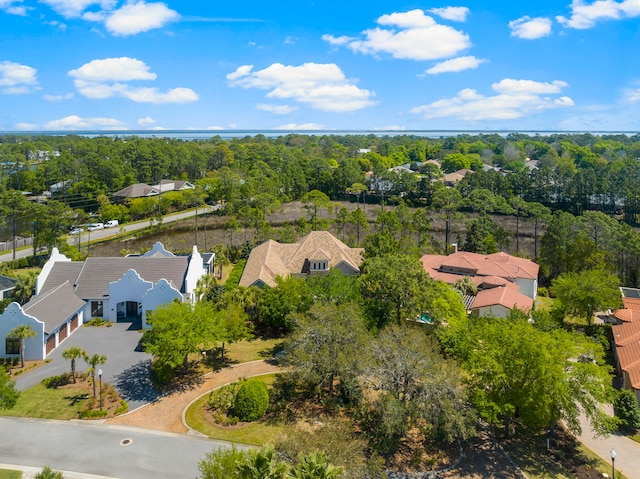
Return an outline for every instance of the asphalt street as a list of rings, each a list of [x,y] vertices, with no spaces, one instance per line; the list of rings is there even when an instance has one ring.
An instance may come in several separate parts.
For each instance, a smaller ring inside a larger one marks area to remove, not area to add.
[[[198,477],[198,463],[208,453],[221,447],[230,447],[225,443],[195,437],[80,421],[61,421],[0,417],[0,463],[37,467],[48,465],[54,469],[73,471],[100,476],[107,476],[122,479],[193,479]]]

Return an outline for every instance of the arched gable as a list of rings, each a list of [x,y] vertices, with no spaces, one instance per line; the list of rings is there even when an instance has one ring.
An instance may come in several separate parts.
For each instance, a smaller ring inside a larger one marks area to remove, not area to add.
[[[129,269],[119,280],[109,283],[109,304],[108,319],[113,322],[117,321],[117,317],[116,304],[126,302],[141,302],[144,295],[153,287],[153,283],[145,280],[133,269]]]
[[[35,317],[25,313],[21,305],[16,302],[12,302],[7,306],[5,310],[0,316],[0,356],[4,357],[7,356],[6,349],[6,340],[7,336],[14,328],[23,324],[29,325],[36,333],[35,337],[26,339],[25,344],[25,359],[30,360],[41,360],[45,358],[44,344],[45,340],[44,322],[39,320]]]
[[[144,295],[141,300],[142,306],[142,329],[148,329],[146,321],[147,312],[152,311],[159,307],[169,303],[175,300],[182,301],[183,297],[179,290],[171,286],[167,280],[161,279],[148,291]]]

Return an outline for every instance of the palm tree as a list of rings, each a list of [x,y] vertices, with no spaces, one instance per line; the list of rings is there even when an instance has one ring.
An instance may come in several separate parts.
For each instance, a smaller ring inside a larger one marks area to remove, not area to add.
[[[61,471],[56,471],[52,470],[49,466],[44,466],[44,468],[38,473],[34,476],[34,479],[64,479],[64,477]]]
[[[92,357],[87,354],[84,357],[85,361],[91,366],[88,370],[88,374],[90,374],[92,378],[93,388],[93,395],[94,399],[97,396],[96,391],[96,384],[95,380],[96,372],[96,366],[106,363],[107,359],[105,355],[94,354]]]
[[[271,448],[263,448],[262,450],[250,450],[247,463],[238,465],[239,477],[243,479],[283,479],[287,470],[287,465],[283,462],[278,462],[275,458],[275,451]]]
[[[76,370],[76,359],[80,358],[84,358],[88,355],[83,349],[77,346],[74,346],[62,352],[62,356],[63,358],[71,361],[71,371],[74,384],[76,382],[76,378],[75,374]]]
[[[38,272],[34,271],[30,271],[17,277],[17,279],[13,293],[13,299],[20,304],[23,305],[30,300],[35,291]]]
[[[56,471],[52,470],[49,466],[44,466],[44,468],[38,473],[34,476],[34,479],[64,479],[64,477],[61,471]]]
[[[21,367],[24,368],[24,355],[26,346],[25,341],[27,339],[36,336],[36,331],[29,325],[25,324],[21,324],[10,331],[8,335],[9,338],[16,338],[20,340],[20,353]]]
[[[332,465],[324,455],[316,452],[312,453],[303,457],[298,464],[293,467],[287,475],[287,479],[338,479],[342,476],[343,468]]]

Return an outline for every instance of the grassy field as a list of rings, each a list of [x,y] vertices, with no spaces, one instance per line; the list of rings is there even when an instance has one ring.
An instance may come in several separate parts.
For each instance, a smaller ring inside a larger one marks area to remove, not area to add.
[[[78,414],[88,396],[85,389],[79,388],[67,388],[61,389],[47,388],[42,385],[37,385],[23,392],[20,396],[15,407],[9,410],[3,410],[2,414],[6,416],[29,417],[51,419],[60,419],[65,420],[78,418]]]
[[[276,437],[282,434],[286,430],[286,426],[279,421],[272,421],[268,419],[240,425],[224,427],[213,424],[206,418],[206,411],[209,395],[207,394],[199,399],[190,406],[186,413],[185,418],[188,425],[211,438],[237,443],[257,445],[262,445],[271,441]],[[260,379],[270,386],[276,378],[275,374],[261,376]]]
[[[225,346],[225,354],[230,360],[238,363],[242,363],[257,360],[273,358],[274,349],[277,349],[281,344],[283,340],[280,338],[260,338],[258,337],[248,341],[241,341],[234,343]]]
[[[21,471],[2,469],[0,469],[0,479],[20,479],[24,476],[23,475]]]

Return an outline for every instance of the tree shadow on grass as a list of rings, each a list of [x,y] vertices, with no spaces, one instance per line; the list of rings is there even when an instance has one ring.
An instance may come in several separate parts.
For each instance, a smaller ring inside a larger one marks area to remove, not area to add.
[[[74,406],[80,402],[88,399],[90,394],[86,393],[80,393],[73,395],[64,397],[65,400],[69,400],[69,406]]]
[[[120,394],[122,398],[128,401],[146,402],[150,403],[155,401],[163,394],[154,388],[150,375],[151,361],[152,360],[149,359],[138,362],[115,377],[114,385],[116,389]]]

